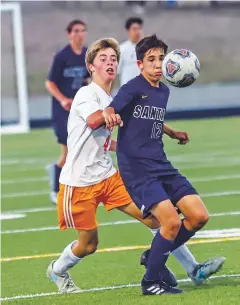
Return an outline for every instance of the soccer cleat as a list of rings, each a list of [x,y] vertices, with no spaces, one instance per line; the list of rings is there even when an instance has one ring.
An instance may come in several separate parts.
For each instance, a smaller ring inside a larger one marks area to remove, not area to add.
[[[61,275],[54,273],[53,269],[53,265],[55,261],[52,261],[48,267],[47,271],[47,275],[51,280],[51,281],[55,283],[60,293],[76,293],[81,292],[81,289],[76,286],[67,272],[65,274]]]
[[[199,285],[200,285],[207,279],[212,275],[217,272],[221,269],[226,259],[225,257],[217,257],[213,259],[212,258],[208,259],[205,263],[201,264],[198,264],[192,273],[188,274],[188,275],[194,284]]]
[[[158,281],[148,281],[144,278],[143,277],[141,284],[142,291],[143,295],[153,295],[172,294],[178,294],[183,293],[183,290],[176,288],[172,287],[168,285],[164,282],[160,280]]]
[[[174,287],[176,287],[178,284],[177,280],[174,274],[170,269],[165,266],[164,267],[164,268],[160,274],[160,276],[161,280],[165,282],[168,285]],[[140,261],[140,265],[145,265],[143,266],[147,267],[147,262],[150,251],[150,249],[149,249],[145,251],[141,254]]]

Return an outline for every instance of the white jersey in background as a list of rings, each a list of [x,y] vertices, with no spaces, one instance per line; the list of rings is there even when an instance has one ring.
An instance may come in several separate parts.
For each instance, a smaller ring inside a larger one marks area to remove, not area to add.
[[[80,89],[79,89],[73,100],[68,121],[68,135],[67,144],[68,152],[66,162],[62,169],[59,181],[62,184],[79,187],[92,185],[96,184],[113,175],[117,171],[113,166],[111,157],[108,152],[111,142],[111,132],[103,127],[100,128],[94,131],[88,126],[86,121],[88,116],[97,111],[102,110],[109,105],[112,99],[104,90],[95,83],[94,82]]]
[[[120,76],[120,84],[121,86],[127,83],[127,82],[135,77],[140,74],[140,70],[137,65],[136,61],[137,61],[135,48],[137,44],[135,44],[129,40],[127,40],[120,45],[120,49],[121,53],[120,60],[118,68],[118,73]]]

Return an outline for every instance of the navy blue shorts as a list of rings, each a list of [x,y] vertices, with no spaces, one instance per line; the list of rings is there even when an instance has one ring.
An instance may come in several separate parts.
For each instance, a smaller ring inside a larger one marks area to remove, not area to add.
[[[67,147],[67,135],[68,137],[67,129],[67,125],[68,119],[63,118],[62,121],[59,121],[53,120],[53,126],[54,132],[57,138],[57,142],[60,144],[66,145]]]
[[[127,187],[129,194],[134,202],[143,213],[143,218],[149,217],[150,213],[149,212],[153,205],[169,199],[173,203],[174,207],[180,199],[187,195],[199,194],[191,184],[185,177],[178,173],[174,175],[163,176],[159,177],[149,177],[142,182],[130,187]]]

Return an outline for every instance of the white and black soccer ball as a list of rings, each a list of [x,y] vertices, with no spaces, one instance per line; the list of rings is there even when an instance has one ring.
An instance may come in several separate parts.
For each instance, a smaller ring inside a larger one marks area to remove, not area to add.
[[[195,82],[198,77],[200,73],[200,63],[197,57],[194,53],[189,50],[185,49],[175,49],[167,54],[163,62],[162,68],[162,72],[164,77],[167,81],[167,82],[176,87],[185,87],[189,86]]]

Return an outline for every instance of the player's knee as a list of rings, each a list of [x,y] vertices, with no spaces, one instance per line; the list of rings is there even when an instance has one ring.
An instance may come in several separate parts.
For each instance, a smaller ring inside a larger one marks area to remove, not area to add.
[[[165,232],[169,232],[167,233],[169,237],[169,238],[173,239],[177,236],[178,232],[180,229],[181,225],[181,221],[179,217],[175,217],[173,218],[168,220],[167,224],[164,226]]]
[[[209,214],[207,212],[203,211],[204,212],[200,212],[196,213],[194,217],[193,216],[192,225],[195,231],[199,230],[208,222],[209,218]]]

